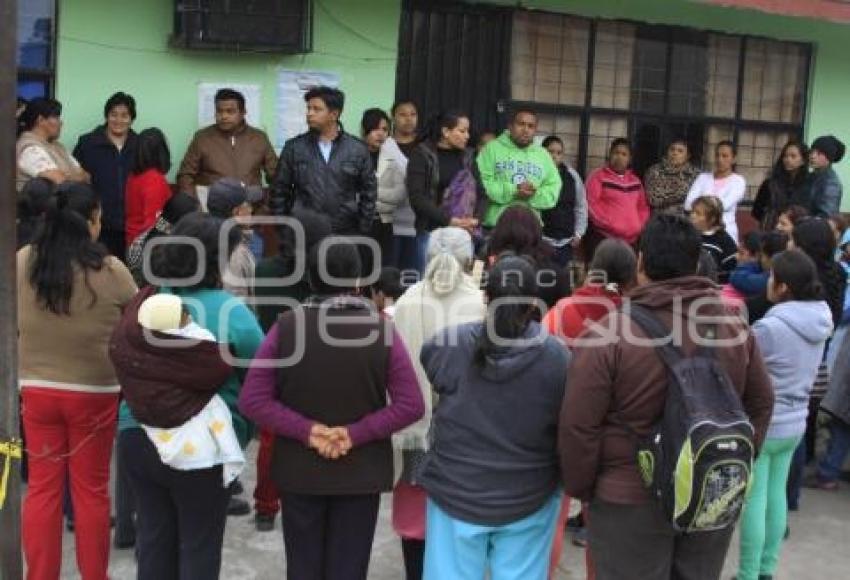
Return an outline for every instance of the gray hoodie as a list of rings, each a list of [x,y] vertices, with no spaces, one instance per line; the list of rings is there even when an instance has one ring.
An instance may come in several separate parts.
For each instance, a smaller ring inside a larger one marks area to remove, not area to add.
[[[810,392],[817,374],[818,367],[822,360],[825,343],[833,331],[831,311],[825,301],[788,301],[772,307],[763,318],[755,323],[752,329],[768,370],[775,393],[774,411],[767,434],[767,438],[780,439],[799,436],[805,432]]]
[[[417,473],[416,483],[424,487],[433,501],[451,517],[473,524],[496,526],[517,521],[541,509],[560,486],[557,447],[557,429],[559,413],[565,390],[569,354],[560,340],[542,333],[539,323],[531,323],[523,337],[528,344],[517,346],[506,346],[488,358],[482,368],[473,361],[478,337],[485,327],[481,321],[442,330],[423,346],[420,359],[434,389],[440,397],[432,424],[432,444]]]

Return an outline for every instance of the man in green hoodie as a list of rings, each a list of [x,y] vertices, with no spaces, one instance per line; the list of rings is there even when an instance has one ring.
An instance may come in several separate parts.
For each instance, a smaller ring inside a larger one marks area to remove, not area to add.
[[[490,142],[478,156],[477,163],[483,185],[489,201],[482,225],[488,228],[493,228],[506,207],[519,203],[539,212],[554,207],[558,200],[562,184],[559,173],[547,151],[533,142],[537,127],[537,114],[528,110],[519,109],[514,111],[508,129],[498,138]]]

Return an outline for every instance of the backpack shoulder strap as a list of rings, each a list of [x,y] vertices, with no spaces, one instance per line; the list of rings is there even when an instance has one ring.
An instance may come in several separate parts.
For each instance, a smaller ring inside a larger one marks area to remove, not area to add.
[[[685,358],[680,349],[672,344],[669,339],[670,331],[657,317],[644,307],[635,304],[629,301],[623,305],[623,312],[626,314],[640,326],[649,338],[656,340],[665,340],[665,343],[654,348],[667,367],[671,368],[681,360]]]

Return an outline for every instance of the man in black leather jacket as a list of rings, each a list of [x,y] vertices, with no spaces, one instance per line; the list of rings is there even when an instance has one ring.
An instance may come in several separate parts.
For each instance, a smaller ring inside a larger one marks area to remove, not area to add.
[[[339,122],[344,103],[344,92],[323,86],[312,89],[306,93],[308,131],[286,142],[280,157],[272,188],[270,204],[273,215],[291,215],[294,208],[308,208],[329,216],[334,234],[369,235],[376,213],[377,188],[375,171],[366,144],[345,132]]]

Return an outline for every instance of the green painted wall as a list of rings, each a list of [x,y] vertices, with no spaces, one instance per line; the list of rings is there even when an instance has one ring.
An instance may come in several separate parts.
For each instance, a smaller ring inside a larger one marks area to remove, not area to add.
[[[347,99],[343,121],[354,132],[363,109],[375,106],[390,107],[394,93],[400,0],[314,0],[314,52],[305,55],[287,56],[184,51],[170,49],[167,44],[172,25],[174,0],[59,0],[59,29],[56,97],[64,104],[62,142],[73,147],[78,135],[102,122],[102,106],[109,95],[119,89],[130,93],[137,99],[138,117],[134,126],[137,130],[154,125],[163,129],[170,140],[174,165],[178,164],[197,125],[197,83],[205,81],[225,81],[239,83],[258,83],[262,85],[262,127],[272,135],[276,126],[275,107],[277,72],[278,68],[334,71],[339,73]]]
[[[343,121],[354,131],[362,110],[371,106],[389,106],[394,95],[395,69],[401,0],[315,0],[314,53],[289,57],[187,52],[168,49],[167,40],[172,24],[172,0],[60,0],[57,95],[65,105],[65,142],[72,145],[77,135],[100,122],[103,100],[118,88],[135,94],[139,104],[138,128],[157,124],[167,132],[177,164],[197,123],[197,82],[206,81],[259,82],[263,88],[262,125],[273,131],[276,70],[280,68],[329,70],[340,73],[348,99]],[[703,5],[687,0],[535,0],[531,1],[491,0],[488,2],[566,12],[594,17],[622,18],[809,42],[816,46],[807,117],[808,140],[822,133],[834,133],[850,144],[850,113],[846,110],[850,88],[850,61],[847,57],[848,26]],[[836,167],[850,190],[850,157]],[[844,209],[850,209],[850,195],[845,196]]]

